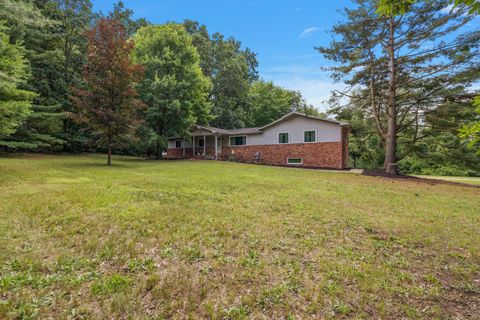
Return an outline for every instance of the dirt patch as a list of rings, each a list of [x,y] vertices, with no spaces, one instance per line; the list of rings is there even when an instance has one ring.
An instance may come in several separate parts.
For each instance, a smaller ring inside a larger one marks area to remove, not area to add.
[[[475,188],[480,188],[480,185],[475,185],[466,183],[436,179],[430,179],[411,176],[402,174],[396,175],[392,175],[387,173],[383,170],[379,169],[364,169],[362,174],[366,176],[380,177],[392,179],[400,181],[402,180],[433,185],[443,184],[452,185]]]

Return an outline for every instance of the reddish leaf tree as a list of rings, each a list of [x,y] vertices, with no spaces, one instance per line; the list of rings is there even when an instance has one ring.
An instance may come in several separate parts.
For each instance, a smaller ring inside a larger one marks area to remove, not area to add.
[[[80,88],[74,88],[72,100],[79,112],[74,117],[79,121],[85,123],[91,129],[101,135],[101,140],[106,146],[108,150],[107,166],[111,164],[111,154],[114,143],[122,139],[135,127],[138,111],[142,104],[137,98],[137,93],[134,87],[137,82],[141,80],[143,72],[142,66],[134,64],[131,59],[131,54],[134,47],[133,41],[129,40],[124,26],[115,19],[103,19],[99,20],[97,25],[87,32],[88,45],[87,58],[88,59],[83,72],[84,86]]]

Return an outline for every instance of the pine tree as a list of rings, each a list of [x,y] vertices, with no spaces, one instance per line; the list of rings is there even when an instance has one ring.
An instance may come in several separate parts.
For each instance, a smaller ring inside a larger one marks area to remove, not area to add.
[[[25,48],[17,44],[9,42],[10,38],[8,34],[9,29],[0,22],[0,148],[10,148],[14,147],[14,143],[10,141],[6,140],[28,116],[30,112],[31,102],[35,96],[33,92],[21,89],[21,86],[25,84],[29,76],[29,71],[28,62],[25,58]]]
[[[466,9],[446,10],[450,1],[423,1],[413,5],[405,14],[398,16],[380,16],[376,14],[376,1],[364,0],[356,0],[357,8],[346,10],[348,20],[334,27],[334,31],[338,36],[329,47],[319,48],[320,52],[330,59],[338,62],[340,66],[333,68],[333,77],[337,80],[344,80],[349,86],[348,90],[340,95],[356,103],[373,118],[379,136],[381,137],[385,152],[384,167],[388,173],[395,174],[397,162],[409,154],[419,140],[425,138],[425,116],[437,107],[444,96],[462,92],[479,78],[479,53],[480,31],[460,31],[473,18],[464,14]]]

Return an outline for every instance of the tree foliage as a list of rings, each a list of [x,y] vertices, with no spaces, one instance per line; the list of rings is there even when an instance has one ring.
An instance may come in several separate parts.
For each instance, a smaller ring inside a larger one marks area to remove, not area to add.
[[[3,139],[14,133],[21,122],[26,119],[30,111],[31,102],[35,96],[33,92],[21,89],[21,86],[25,84],[30,74],[28,63],[25,57],[25,48],[18,44],[10,43],[7,28],[0,22],[0,147],[6,147],[11,144]]]
[[[249,87],[249,94],[247,120],[247,126],[252,127],[257,127],[266,125],[293,111],[304,113],[311,115],[317,115],[316,109],[305,101],[299,92],[285,89],[275,85],[271,82],[260,81],[256,81]]]
[[[198,22],[186,20],[184,23],[186,30],[193,36],[193,43],[200,55],[202,69],[205,75],[211,79],[212,87],[210,98],[212,105],[212,114],[214,118],[210,123],[214,126],[225,128],[236,128],[245,127],[248,123],[248,94],[250,85],[258,78],[256,54],[249,49],[242,49],[240,42],[232,37],[227,38],[223,35],[217,32],[210,36],[205,26],[197,24]]]
[[[183,26],[178,24],[167,24],[159,26],[147,26],[139,29],[133,38],[136,44],[135,51],[135,59],[137,63],[142,64],[145,68],[145,75],[138,88],[142,99],[149,106],[145,112],[145,122],[155,134],[156,154],[160,158],[162,147],[166,147],[166,137],[171,136],[187,136],[188,130],[194,123],[207,124],[210,119],[211,104],[208,100],[211,84],[209,80],[202,72],[200,65],[200,59],[196,49],[192,44],[192,39]]]
[[[141,66],[134,64],[131,56],[134,46],[133,41],[129,40],[123,24],[114,19],[107,19],[103,18],[98,21],[97,25],[87,33],[88,42],[87,59],[83,74],[84,86],[76,89],[73,103],[78,109],[77,119],[99,134],[100,141],[107,147],[108,151],[107,165],[111,165],[111,152],[113,147],[124,139],[127,134],[133,130],[141,103],[137,98],[138,94],[133,86],[141,79],[142,71]]]
[[[347,99],[346,106],[361,109],[372,122],[384,149],[384,165],[401,160],[411,153],[419,141],[423,139],[429,134],[428,127],[436,124],[426,122],[425,117],[437,108],[447,96],[463,94],[468,86],[478,80],[480,31],[467,31],[463,27],[473,18],[464,14],[466,9],[446,10],[450,1],[423,1],[412,5],[406,13],[397,17],[377,16],[376,11],[376,1],[358,0],[356,8],[345,10],[347,20],[334,27],[333,31],[337,36],[328,47],[319,48],[320,52],[330,59],[340,64],[332,70],[334,80],[342,80],[349,86],[347,91],[336,95],[336,98]]]

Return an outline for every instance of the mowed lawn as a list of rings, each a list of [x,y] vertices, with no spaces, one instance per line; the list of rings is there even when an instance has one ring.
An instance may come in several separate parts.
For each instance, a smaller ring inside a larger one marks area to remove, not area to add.
[[[451,185],[433,185],[409,181],[398,181],[352,174],[207,161],[148,161],[136,158],[114,157],[112,167],[105,166],[105,156],[59,156],[25,155],[0,159],[0,319],[246,319],[363,319],[367,318],[386,319],[480,319],[480,189]]]

